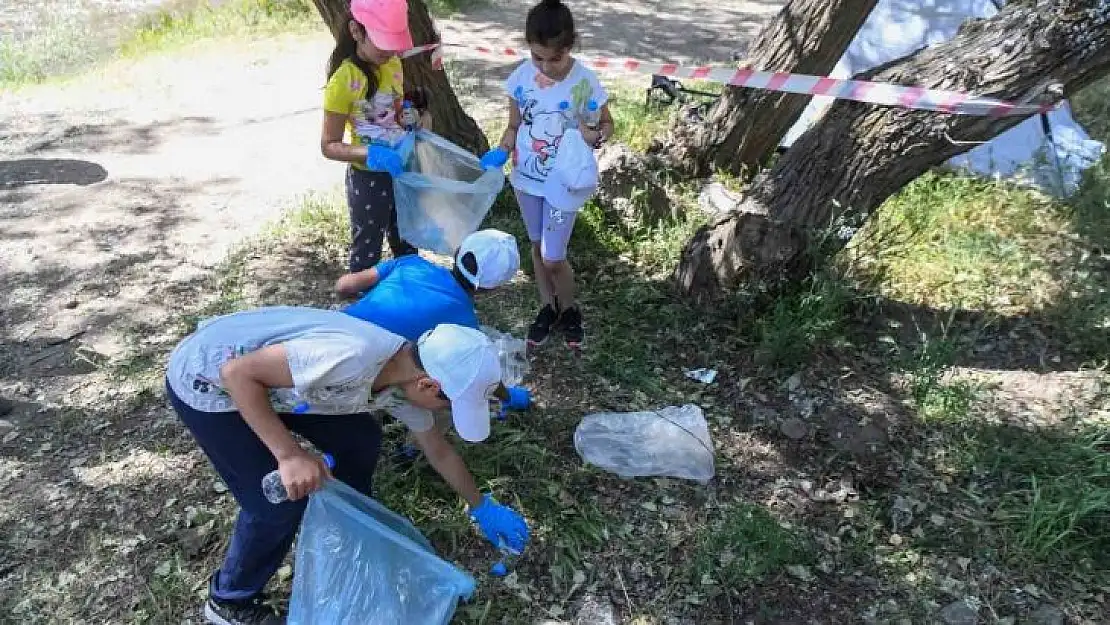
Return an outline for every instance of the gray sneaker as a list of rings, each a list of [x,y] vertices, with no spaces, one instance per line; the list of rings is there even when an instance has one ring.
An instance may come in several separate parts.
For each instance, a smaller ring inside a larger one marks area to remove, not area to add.
[[[260,598],[239,602],[223,601],[210,597],[207,601],[203,610],[206,621],[211,625],[284,625],[286,621],[285,617],[276,613],[262,602]]]

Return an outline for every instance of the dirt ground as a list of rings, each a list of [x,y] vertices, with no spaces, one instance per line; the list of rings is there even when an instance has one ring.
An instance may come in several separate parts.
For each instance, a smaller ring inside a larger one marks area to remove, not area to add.
[[[19,623],[197,622],[180,608],[205,594],[196,572],[219,554],[219,544],[235,505],[156,390],[164,353],[182,332],[181,314],[199,312],[227,295],[214,280],[218,265],[308,192],[330,192],[341,182],[343,166],[325,161],[318,152],[320,86],[329,39],[324,35],[198,45],[170,56],[115,63],[70,82],[0,94],[0,399],[10,410],[0,418],[0,624],[12,613]],[[908,484],[946,480],[921,468],[929,441],[916,437],[903,400],[886,385],[888,356],[877,343],[857,361],[830,362],[776,384],[745,381],[750,361],[722,361],[719,406],[711,408],[720,455],[718,484],[705,491],[657,481],[622,482],[582,476],[568,435],[583,411],[627,407],[643,400],[615,385],[594,389],[578,378],[558,375],[573,364],[561,361],[539,371],[538,400],[552,406],[570,396],[562,417],[533,434],[563,455],[563,465],[538,469],[584,486],[594,504],[620,517],[680,530],[743,492],[749,499],[825,520],[817,535],[837,542],[845,531],[885,537],[890,502],[879,498]],[[824,560],[814,566],[817,581],[785,577],[745,594],[745,604],[717,606],[718,614],[743,615],[743,620],[677,620],[672,622],[935,622],[892,617],[926,582],[944,585],[944,602],[977,595],[1001,614],[1023,614],[1056,599],[965,558],[926,564],[945,573],[932,579],[823,571]],[[585,53],[683,61],[725,61],[781,5],[780,1],[628,0],[577,6]],[[1002,410],[1030,428],[1106,405],[1104,378],[1062,364],[1017,371],[1014,354],[1047,354],[1041,344],[1021,327],[1010,345],[966,365],[989,375]],[[249,277],[248,302],[329,305],[328,283],[343,252],[293,237],[281,239],[282,249],[255,249],[235,274]],[[625,569],[636,575],[601,588],[619,603],[683,605],[660,573],[688,559],[689,543],[674,542],[669,550],[644,539],[651,553],[615,553],[625,546],[614,538],[611,559],[640,558]],[[462,17],[438,21],[447,42],[518,44],[527,0],[493,0]],[[451,66],[453,80],[471,114],[493,125],[501,111],[490,94],[508,66],[464,60]],[[715,339],[704,326],[666,329],[661,325],[634,329],[678,346],[700,367],[704,346]],[[819,492],[828,484],[877,498],[853,508],[854,520]],[[626,273],[618,275],[631,306],[671,304]],[[531,285],[522,280],[501,297],[514,300],[513,320],[531,305]],[[784,435],[782,417],[810,418],[817,406],[820,417],[797,437]],[[1071,612],[1097,623],[1105,589]],[[535,596],[564,601],[575,592],[539,587]],[[616,305],[612,323],[647,324]],[[844,454],[875,454],[879,456],[845,470]],[[693,383],[668,370],[666,384],[688,389]],[[763,616],[768,606],[785,609],[794,621]],[[948,496],[929,502],[930,511],[949,508]],[[540,561],[534,580],[552,577]],[[610,266],[585,271],[604,280]],[[555,506],[564,505],[565,491],[555,488]],[[860,569],[879,556],[864,552]]]

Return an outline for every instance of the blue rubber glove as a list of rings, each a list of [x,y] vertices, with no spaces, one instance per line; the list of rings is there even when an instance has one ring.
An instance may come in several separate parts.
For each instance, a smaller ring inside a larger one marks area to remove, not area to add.
[[[493,545],[499,547],[503,545],[518,553],[523,551],[530,537],[528,526],[522,516],[510,507],[500,504],[487,493],[483,497],[480,505],[470,510],[470,519],[476,523],[483,534]]]
[[[400,175],[403,171],[403,162],[401,156],[393,149],[380,145],[375,145],[371,144],[367,149],[366,167],[372,171],[377,171],[386,172],[395,177]]]
[[[503,149],[498,147],[489,151],[480,158],[480,165],[485,169],[497,169],[503,167],[508,160],[508,153]]]

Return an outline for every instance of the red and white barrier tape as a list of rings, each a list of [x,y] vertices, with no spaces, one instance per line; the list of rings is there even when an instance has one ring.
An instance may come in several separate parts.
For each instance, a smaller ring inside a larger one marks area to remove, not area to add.
[[[597,70],[620,70],[678,78],[709,81],[733,86],[807,95],[831,97],[879,105],[940,112],[952,114],[996,117],[1029,115],[1046,112],[1057,107],[1059,103],[1037,104],[1022,104],[975,96],[958,92],[884,83],[781,72],[772,72],[722,67],[700,66],[693,67],[670,63],[645,62],[631,59],[614,59],[575,56],[577,60]],[[472,51],[482,55],[508,60],[519,60],[530,57],[527,52],[511,48],[493,48],[452,44],[443,44],[449,47]],[[442,45],[428,44],[403,52],[401,58],[406,58],[432,50],[433,66],[442,67]]]

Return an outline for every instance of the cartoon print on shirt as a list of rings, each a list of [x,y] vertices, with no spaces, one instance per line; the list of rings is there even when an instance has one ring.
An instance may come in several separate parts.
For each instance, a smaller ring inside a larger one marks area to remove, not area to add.
[[[355,133],[367,143],[377,143],[393,147],[405,136],[406,132],[398,120],[401,102],[397,95],[389,92],[378,92],[370,100],[360,100],[355,102],[352,123]]]
[[[540,104],[532,89],[527,89],[518,85],[512,94],[520,107],[523,125],[527,129],[531,152],[526,155],[523,163],[519,162],[519,154],[514,150],[513,160],[514,166],[523,176],[539,182],[544,181],[552,167],[565,130],[566,112],[562,110],[537,110]],[[572,89],[572,102],[566,103],[575,118],[585,109],[592,91],[589,81],[583,77]],[[541,73],[537,73],[535,81],[541,90],[556,84]]]

